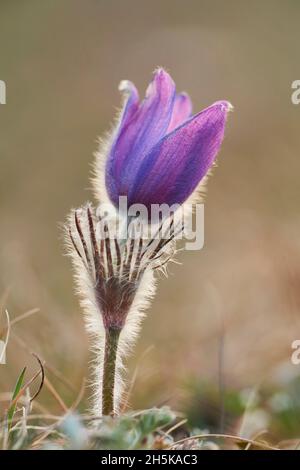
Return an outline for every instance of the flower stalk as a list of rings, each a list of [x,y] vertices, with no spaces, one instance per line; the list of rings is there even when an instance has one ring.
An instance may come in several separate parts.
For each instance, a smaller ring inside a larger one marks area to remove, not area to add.
[[[103,367],[102,400],[102,410],[104,415],[114,415],[114,402],[115,388],[116,366],[117,354],[119,339],[120,334],[121,330],[117,328],[108,328],[105,333],[105,347]]]

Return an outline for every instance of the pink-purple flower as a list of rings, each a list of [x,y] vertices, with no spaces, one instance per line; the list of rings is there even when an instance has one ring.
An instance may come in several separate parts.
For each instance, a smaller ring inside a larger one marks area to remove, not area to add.
[[[182,204],[193,192],[212,166],[215,160],[223,140],[227,113],[231,106],[227,101],[219,101],[197,114],[192,115],[192,105],[189,96],[184,93],[177,94],[174,82],[168,73],[161,68],[155,72],[153,80],[148,87],[144,100],[140,102],[138,93],[133,83],[125,81],[121,83],[121,90],[126,93],[126,99],[118,126],[113,137],[106,163],[105,174],[105,182],[108,195],[113,204],[118,208],[119,196],[127,196],[129,206],[136,203],[143,204],[148,208],[153,204]]]

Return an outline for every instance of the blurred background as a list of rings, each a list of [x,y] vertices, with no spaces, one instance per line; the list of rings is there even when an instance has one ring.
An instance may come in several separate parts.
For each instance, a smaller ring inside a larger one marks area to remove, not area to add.
[[[65,257],[61,225],[71,208],[93,199],[90,181],[91,167],[98,137],[109,129],[120,103],[118,84],[123,78],[134,81],[142,96],[156,66],[163,66],[171,73],[179,89],[191,94],[195,112],[219,99],[231,100],[235,108],[229,119],[226,137],[214,175],[209,182],[205,208],[205,246],[202,251],[180,253],[181,265],[170,265],[170,277],[160,279],[157,297],[145,320],[135,353],[129,362],[129,380],[136,375],[129,403],[133,409],[165,404],[190,412],[195,418],[195,425],[216,425],[222,418],[226,427],[233,425],[230,417],[222,416],[227,396],[234,415],[236,408],[230,394],[264,390],[272,386],[280,395],[274,406],[281,410],[290,404],[289,386],[300,376],[300,366],[291,365],[292,341],[300,338],[300,214],[299,206],[300,138],[300,107],[291,103],[291,83],[299,78],[300,6],[298,0],[255,0],[251,2],[236,0],[172,0],[144,2],[137,0],[43,0],[0,0],[0,77],[7,85],[7,104],[0,107],[0,276],[1,322],[5,325],[4,310],[8,310],[11,320],[30,311],[28,317],[12,326],[6,366],[0,366],[0,390],[4,395],[11,390],[22,367],[37,368],[30,351],[37,353],[49,365],[48,378],[68,406],[74,401],[88,372],[88,345],[81,311],[74,293],[70,260]],[[46,388],[40,396],[40,408],[58,412],[62,406]],[[300,425],[296,424],[288,432],[300,435]]]

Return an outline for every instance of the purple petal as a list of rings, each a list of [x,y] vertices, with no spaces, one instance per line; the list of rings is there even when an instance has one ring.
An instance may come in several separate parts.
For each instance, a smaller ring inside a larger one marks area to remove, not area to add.
[[[170,132],[182,124],[191,116],[192,112],[192,103],[188,94],[182,93],[176,96],[174,105],[171,120],[168,129],[168,133]]]
[[[135,86],[131,81],[124,80],[119,84],[119,89],[127,98],[124,103],[123,109],[117,131],[118,135],[119,135],[121,129],[129,123],[135,113],[138,109],[139,103],[139,97],[138,92]]]
[[[119,86],[119,90],[124,94],[125,98],[122,111],[117,128],[116,129],[113,138],[113,144],[109,154],[114,154],[115,143],[117,142],[120,135],[124,127],[128,126],[139,107],[139,97],[138,92],[134,84],[127,80],[123,80]],[[113,166],[108,170],[105,170],[111,172],[112,177],[106,177],[106,185],[108,193],[111,194],[116,193],[117,189],[115,177],[113,175]],[[112,164],[115,162],[111,159],[110,162]]]
[[[215,160],[223,139],[227,113],[231,106],[225,100],[214,104],[193,117],[165,137],[152,149],[144,160],[132,184],[129,194],[129,204],[138,203],[144,204],[149,208],[152,203],[165,203],[171,205],[176,203],[182,204],[196,188],[198,184],[207,173]]]
[[[132,112],[132,106],[136,107],[136,102],[133,98],[133,104],[129,105],[129,110],[125,112],[125,117],[122,121],[108,157],[106,168],[106,185],[110,198],[114,203],[118,203],[118,199],[119,195],[127,194],[132,183],[132,179],[138,170],[141,162],[147,154],[161,139],[166,133],[171,119],[175,96],[175,85],[172,79],[163,69],[158,69],[146,92],[146,97],[136,110]]]

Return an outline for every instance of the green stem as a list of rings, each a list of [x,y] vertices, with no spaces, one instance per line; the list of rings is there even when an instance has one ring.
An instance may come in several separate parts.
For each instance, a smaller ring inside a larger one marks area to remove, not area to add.
[[[110,328],[106,330],[105,337],[105,345],[104,360],[103,371],[102,394],[102,411],[103,415],[112,415],[114,412],[114,393],[115,383],[116,367],[116,363],[118,344],[120,334],[121,330],[114,328]]]

